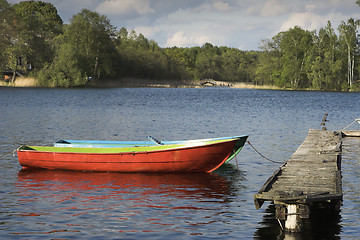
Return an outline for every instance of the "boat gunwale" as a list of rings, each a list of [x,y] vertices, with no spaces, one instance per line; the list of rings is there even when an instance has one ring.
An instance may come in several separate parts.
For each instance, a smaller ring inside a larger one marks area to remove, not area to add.
[[[71,145],[75,144],[76,145],[90,145],[91,147],[102,146],[102,145],[107,147],[110,146],[115,146],[112,148],[116,148],[116,145],[124,146],[127,145],[137,147],[144,147],[157,146],[154,142],[150,141],[122,141],[94,140],[69,140],[63,139],[55,142],[54,145],[56,147],[72,147]],[[237,136],[224,137],[212,138],[197,139],[187,140],[177,140],[163,141],[164,145],[184,144],[191,143],[205,142],[221,140],[240,139],[247,138],[250,136],[248,135],[241,135]],[[82,148],[77,146],[74,148]],[[57,146],[57,144],[59,144],[62,146]],[[69,146],[65,145],[69,144]]]
[[[210,146],[217,144],[225,143],[233,141],[238,141],[246,136],[241,136],[243,137],[238,137],[218,140],[214,140],[209,142],[201,142],[203,141],[178,144],[152,146],[140,147],[133,147],[95,148],[70,148],[66,147],[32,146],[24,145],[19,147],[17,150],[19,152],[47,153],[66,154],[79,154],[108,155],[112,155],[117,154],[121,155],[132,154],[146,154],[154,152],[173,151],[191,149]],[[42,148],[47,149],[52,149],[57,151],[47,151],[41,150]],[[151,150],[137,151],[142,148],[142,149],[146,148]],[[98,152],[99,148],[106,152]],[[33,149],[22,149],[27,147]],[[133,149],[135,151],[129,151],[129,149]],[[91,150],[96,150],[96,152],[91,152]],[[75,151],[80,149],[83,151]],[[35,149],[40,147],[40,150]],[[64,151],[58,151],[62,149]],[[196,143],[196,145],[193,144]]]

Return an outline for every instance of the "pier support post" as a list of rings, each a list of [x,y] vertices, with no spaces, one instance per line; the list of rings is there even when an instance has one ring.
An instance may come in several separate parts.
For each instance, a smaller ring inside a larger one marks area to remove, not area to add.
[[[295,204],[291,204],[287,206],[287,215],[285,223],[285,230],[287,231],[294,232],[298,232],[301,230],[302,226],[302,220],[298,214],[297,213],[297,205]]]

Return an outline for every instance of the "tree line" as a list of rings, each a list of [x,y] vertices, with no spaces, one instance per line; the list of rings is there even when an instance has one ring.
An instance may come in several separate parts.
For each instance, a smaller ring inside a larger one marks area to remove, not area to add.
[[[11,5],[5,0],[0,0],[0,71],[16,70],[24,75],[36,78],[41,86],[52,87],[64,87],[83,86],[91,79],[121,79],[127,77],[175,81],[179,80],[186,81],[209,79],[232,82],[241,82],[295,89],[359,91],[358,77],[360,72],[359,57],[360,51],[357,32],[359,21],[351,18],[339,26],[337,35],[330,22],[318,31],[308,31],[296,26],[286,31],[279,33],[271,39],[261,40],[260,51],[242,51],[235,48],[214,46],[208,42],[200,47],[182,48],[178,47],[162,48],[154,41],[148,39],[142,34],[137,34],[133,29],[129,32],[126,28],[116,29],[107,17],[96,12],[85,9],[71,18],[69,24],[64,24],[54,5],[40,1],[26,1]]]

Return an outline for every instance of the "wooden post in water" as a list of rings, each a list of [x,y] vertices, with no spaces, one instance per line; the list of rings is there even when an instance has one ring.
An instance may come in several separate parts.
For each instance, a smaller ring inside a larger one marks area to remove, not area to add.
[[[322,130],[327,130],[325,126],[327,119],[328,114],[326,113],[325,112],[323,119],[322,120],[321,127],[322,125]]]
[[[285,223],[285,228],[287,231],[294,232],[298,232],[302,227],[302,223],[301,219],[298,214],[297,209],[297,205],[295,204],[291,204],[287,206],[287,217]]]

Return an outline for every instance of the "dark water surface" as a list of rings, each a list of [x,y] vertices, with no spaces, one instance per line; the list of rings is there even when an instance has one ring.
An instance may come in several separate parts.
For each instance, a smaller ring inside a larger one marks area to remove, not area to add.
[[[194,89],[158,89],[154,88],[110,89],[22,89],[0,88],[0,239],[212,239],[360,239],[360,139],[353,138],[345,139],[342,167],[344,200],[340,213],[317,213],[305,223],[304,232],[296,235],[282,233],[274,217],[274,206],[268,203],[258,210],[254,207],[253,196],[280,165],[267,161],[254,152],[247,143],[237,158],[238,166],[234,160],[212,173],[194,174],[150,174],[92,173],[57,171],[23,171],[11,152],[21,144],[48,145],[60,139],[145,140],[149,134],[161,140],[194,139],[249,134],[249,140],[258,150],[271,159],[282,162],[287,160],[304,140],[310,128],[321,129],[320,123],[325,112],[329,114],[326,126],[329,130],[341,130],[360,116],[360,93],[312,92],[299,92],[216,88]],[[356,123],[350,127],[359,131],[360,125]]]

